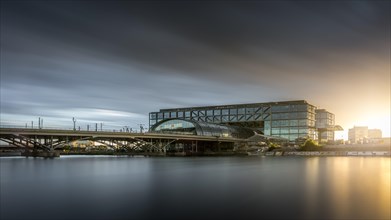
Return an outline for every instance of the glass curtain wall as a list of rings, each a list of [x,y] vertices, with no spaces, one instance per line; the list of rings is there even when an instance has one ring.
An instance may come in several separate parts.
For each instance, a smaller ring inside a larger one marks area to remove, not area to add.
[[[289,105],[277,105],[271,107],[271,119],[266,121],[264,131],[265,135],[275,136],[285,138],[293,141],[299,138],[310,138],[315,139],[316,134],[315,127],[315,107],[311,105],[307,104]]]
[[[194,121],[186,119],[168,119],[155,124],[151,129],[152,132],[165,133],[175,134],[207,136],[224,137],[243,138],[247,138],[253,136],[254,132],[250,129],[240,127],[230,126],[201,122]]]
[[[272,103],[261,103],[237,105],[215,106],[175,109],[164,109],[159,112],[150,112],[150,127],[163,120],[172,118],[185,119],[208,123],[232,125],[255,128],[267,135],[285,138],[293,141],[300,137],[304,138],[308,137],[314,139],[318,138],[315,126],[315,106],[308,104],[305,100],[299,101]]]

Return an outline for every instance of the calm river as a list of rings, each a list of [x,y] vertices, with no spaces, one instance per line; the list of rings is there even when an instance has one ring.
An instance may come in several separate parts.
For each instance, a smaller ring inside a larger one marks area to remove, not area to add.
[[[108,219],[244,219],[390,219],[391,200],[390,185],[391,158],[382,157],[234,157],[164,158],[101,157],[85,156],[64,156],[56,159],[12,158],[0,158],[1,179],[0,199],[0,219]]]

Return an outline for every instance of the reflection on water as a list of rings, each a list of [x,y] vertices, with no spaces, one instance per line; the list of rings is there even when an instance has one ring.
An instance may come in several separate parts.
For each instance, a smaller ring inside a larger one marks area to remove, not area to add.
[[[375,158],[369,157],[269,157],[239,158],[234,157],[220,158],[145,158],[111,157],[63,157],[58,159],[0,158],[0,205],[0,219],[204,219],[208,217],[234,219],[390,219],[390,204],[391,159],[384,157]]]
[[[306,209],[306,215],[312,219],[317,217],[321,213],[329,218],[336,219],[390,219],[390,212],[391,206],[390,199],[391,195],[390,188],[390,158],[366,158],[362,157],[356,158],[337,157],[319,158],[316,157],[312,158],[307,158],[306,167],[306,180],[305,184],[307,189],[306,196],[307,205],[312,208]]]

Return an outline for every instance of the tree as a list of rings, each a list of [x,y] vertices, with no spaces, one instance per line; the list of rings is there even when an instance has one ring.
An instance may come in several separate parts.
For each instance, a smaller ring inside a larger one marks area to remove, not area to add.
[[[272,142],[270,142],[269,146],[268,151],[273,151],[275,149],[280,148],[280,146]]]
[[[300,150],[307,151],[313,151],[311,150],[317,151],[322,149],[322,147],[318,145],[315,141],[311,139],[307,139],[301,147]]]

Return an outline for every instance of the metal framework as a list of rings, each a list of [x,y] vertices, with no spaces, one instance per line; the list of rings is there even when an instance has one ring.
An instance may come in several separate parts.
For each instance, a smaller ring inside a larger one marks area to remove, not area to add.
[[[308,138],[317,139],[317,134],[315,124],[315,114],[316,107],[303,100],[296,101],[273,102],[263,103],[242,104],[232,105],[209,106],[199,107],[163,109],[158,112],[153,112],[149,113],[149,120],[150,130],[155,125],[162,121],[175,118],[209,123],[222,124],[246,127],[255,129],[260,133],[269,136],[279,137],[288,139],[292,142],[300,138]]]
[[[63,147],[67,144],[76,141],[91,141],[99,143],[111,149],[122,149],[128,152],[156,152],[165,153],[173,149],[182,149],[182,151],[197,152],[203,147],[208,146],[233,145],[236,143],[241,143],[245,140],[236,138],[222,137],[214,137],[190,135],[170,134],[138,133],[114,132],[77,131],[63,130],[28,129],[0,128],[0,140],[17,147],[23,148],[28,151],[35,150],[50,152]]]

